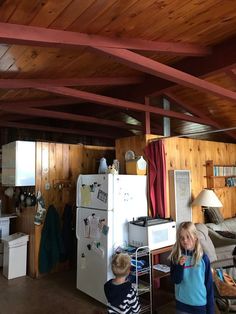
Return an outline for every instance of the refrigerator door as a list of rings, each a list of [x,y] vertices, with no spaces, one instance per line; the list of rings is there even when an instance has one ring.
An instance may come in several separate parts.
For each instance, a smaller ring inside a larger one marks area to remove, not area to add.
[[[113,175],[109,174],[108,175],[104,174],[100,175],[94,175],[79,175],[77,182],[77,197],[76,201],[77,207],[85,207],[106,210],[113,210]]]
[[[110,258],[113,252],[113,232],[112,228],[113,220],[113,211],[108,211],[98,210],[87,208],[77,208],[77,235],[78,239],[77,260],[77,288],[97,300],[105,304],[106,304],[106,300],[103,288],[105,282],[112,277],[110,262]]]
[[[148,212],[147,200],[146,189],[146,176],[136,175],[114,175],[114,222],[115,220],[114,229],[114,246],[116,247],[120,245],[128,245],[128,222],[141,216],[147,216]]]

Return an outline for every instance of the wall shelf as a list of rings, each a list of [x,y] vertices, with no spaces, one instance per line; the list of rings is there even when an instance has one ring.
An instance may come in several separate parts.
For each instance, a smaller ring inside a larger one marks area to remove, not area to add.
[[[207,180],[207,188],[213,189],[218,188],[232,187],[236,187],[236,165],[217,165],[213,163],[213,160],[208,160],[206,163],[206,176],[205,176]]]

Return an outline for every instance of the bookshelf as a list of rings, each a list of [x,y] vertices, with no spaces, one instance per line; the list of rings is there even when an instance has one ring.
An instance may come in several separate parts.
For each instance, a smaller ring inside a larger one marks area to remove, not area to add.
[[[232,165],[223,165],[215,164],[214,165],[213,160],[210,160],[206,161],[206,172],[207,184],[207,188],[214,189],[218,188],[231,187],[236,187],[236,164]]]

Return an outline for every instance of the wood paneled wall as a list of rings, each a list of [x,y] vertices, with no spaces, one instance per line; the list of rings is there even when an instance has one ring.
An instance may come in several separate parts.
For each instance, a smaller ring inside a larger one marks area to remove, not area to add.
[[[146,146],[149,140],[153,138],[158,138],[158,136],[156,135],[143,135],[139,136],[135,136],[123,138],[116,140],[115,147],[116,155],[116,159],[118,159],[120,163],[120,174],[124,174],[126,173],[125,164],[125,154],[128,150],[132,150],[135,154],[135,156],[144,156],[144,149]]]
[[[66,203],[75,204],[75,198],[76,180],[78,176],[82,171],[83,149],[83,145],[74,145],[55,143],[37,142],[36,147],[36,192],[40,190],[44,198],[46,204],[46,208],[51,204],[53,204],[61,214]]]
[[[40,190],[42,193],[46,203],[46,207],[53,203],[61,214],[66,203],[75,204],[76,190],[76,183],[79,174],[86,174],[97,173],[100,159],[102,157],[109,159],[115,159],[115,147],[89,146],[80,144],[76,145],[53,143],[37,142],[36,165],[36,191]]]
[[[114,147],[87,146],[80,144],[76,145],[56,143],[40,142],[36,142],[36,181],[35,190],[36,192],[40,190],[46,203],[46,209],[52,203],[57,209],[60,215],[62,214],[66,203],[70,203],[71,205],[75,205],[76,199],[76,185],[78,174],[97,173],[98,166],[100,158],[104,157],[110,160],[115,159],[115,151]],[[29,274],[33,277],[39,277],[38,257],[41,237],[42,225],[38,226],[34,226],[34,216],[37,209],[30,207],[23,209],[21,217],[17,221],[17,231],[23,231],[29,234],[31,239],[29,245]]]
[[[192,198],[194,199],[202,189],[207,187],[206,182],[206,169],[205,164],[207,160],[213,160],[213,162],[217,164],[228,165],[236,164],[236,144],[225,143],[181,138],[170,138],[168,139],[163,139],[165,145],[167,172],[167,194],[168,210],[167,217],[169,214],[169,192],[168,171],[173,169],[180,170],[187,169],[191,171],[191,178]],[[152,135],[147,135],[145,136],[135,136],[135,139],[130,138],[125,138],[116,141],[116,158],[119,159],[121,164],[124,164],[124,157],[125,151],[131,149],[138,155],[144,148],[147,143],[156,137]],[[230,188],[227,187],[214,190],[219,197],[223,204],[223,208],[221,210],[225,218],[231,217],[236,214],[236,190],[235,186]],[[193,222],[204,222],[204,217],[199,207],[193,207]]]
[[[98,173],[99,163],[101,158],[104,157],[106,158],[107,162],[108,165],[112,165],[112,163],[115,158],[115,147],[106,147],[98,146],[84,145],[83,148],[83,152],[82,173],[87,174],[93,174]]]

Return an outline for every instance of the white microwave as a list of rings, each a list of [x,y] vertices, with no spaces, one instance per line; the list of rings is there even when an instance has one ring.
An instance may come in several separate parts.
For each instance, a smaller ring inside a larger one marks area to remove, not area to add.
[[[149,219],[144,221],[139,219],[129,223],[129,245],[136,247],[144,246],[148,246],[150,250],[154,250],[172,245],[176,242],[176,222],[164,219]]]

